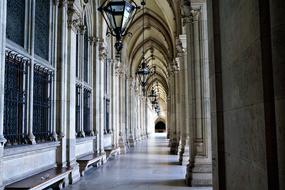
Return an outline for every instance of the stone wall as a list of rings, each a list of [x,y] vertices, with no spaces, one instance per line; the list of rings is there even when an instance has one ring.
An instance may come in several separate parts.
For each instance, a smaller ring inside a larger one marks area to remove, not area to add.
[[[285,189],[285,161],[284,163],[285,157],[285,119],[284,115],[285,111],[285,56],[284,52],[285,48],[285,21],[284,16],[285,4],[283,0],[277,0],[273,1],[270,1],[271,25],[272,54],[273,72],[275,103],[276,120],[277,130],[278,157],[279,177],[280,189]]]
[[[284,176],[284,167],[281,160],[284,160],[284,130],[284,121],[281,116],[284,112],[284,56],[280,53],[284,47],[284,38],[281,34],[284,29],[284,22],[281,17],[283,8],[281,1],[271,2],[269,11],[269,1],[249,0],[234,1],[218,0],[208,0],[209,35],[211,94],[213,137],[213,155],[214,189],[247,190],[260,189],[285,189],[282,180]]]

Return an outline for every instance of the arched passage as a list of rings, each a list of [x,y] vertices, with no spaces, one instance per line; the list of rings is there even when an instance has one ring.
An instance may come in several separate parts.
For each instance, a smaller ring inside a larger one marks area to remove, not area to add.
[[[156,122],[155,129],[155,133],[162,133],[166,132],[166,126],[164,122],[160,121],[157,123]]]

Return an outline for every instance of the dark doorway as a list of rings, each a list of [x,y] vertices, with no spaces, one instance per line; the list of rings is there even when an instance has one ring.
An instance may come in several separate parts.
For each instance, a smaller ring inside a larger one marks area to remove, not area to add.
[[[166,127],[165,123],[160,121],[161,122],[158,122],[155,126],[155,132],[158,133],[162,133],[166,132]]]

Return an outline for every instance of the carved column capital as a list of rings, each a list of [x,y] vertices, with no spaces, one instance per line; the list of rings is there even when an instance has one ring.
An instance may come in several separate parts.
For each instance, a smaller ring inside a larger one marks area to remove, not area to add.
[[[68,28],[74,30],[76,32],[81,28],[79,27],[82,22],[81,21],[80,15],[76,10],[74,7],[74,2],[72,2],[68,1],[68,5],[67,14],[68,18],[67,20]]]
[[[91,46],[94,46],[96,43],[96,39],[97,41],[96,37],[92,36],[91,35],[88,39],[89,42]]]
[[[106,47],[103,39],[100,39],[98,43],[99,49],[99,60],[103,60],[106,56],[107,55],[106,51]]]
[[[185,52],[185,49],[184,49],[181,41],[178,37],[176,40],[176,45],[177,57],[180,58],[178,57],[183,57]]]

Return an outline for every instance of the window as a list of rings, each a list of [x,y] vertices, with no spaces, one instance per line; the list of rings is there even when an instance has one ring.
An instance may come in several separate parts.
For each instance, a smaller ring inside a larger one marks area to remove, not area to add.
[[[51,33],[55,29],[50,27],[50,22],[52,17],[51,10],[52,0],[7,0],[7,25],[6,32],[8,41],[7,45],[5,65],[5,90],[4,99],[5,103],[4,107],[4,134],[7,142],[4,146],[23,144],[29,143],[35,139],[28,139],[34,135],[37,143],[55,140],[50,136],[54,135],[54,127],[51,121],[54,116],[53,106],[50,101],[53,97],[52,80],[54,69],[52,62],[49,58],[52,53],[50,50],[50,41],[53,41]],[[30,17],[35,13],[35,19]],[[34,51],[36,56],[30,53]],[[35,2],[35,7],[31,5]],[[32,34],[33,28],[35,32]],[[34,19],[34,22],[29,22]]]
[[[8,39],[23,47],[24,47],[25,38],[25,7],[26,1],[24,0],[8,0],[7,3],[7,20],[6,31],[6,35]]]
[[[86,16],[84,16],[84,27],[81,27],[76,36],[76,109],[76,130],[77,138],[93,135],[93,127],[91,124],[91,110],[92,106],[91,104],[92,88],[90,80],[90,74],[91,68],[89,64],[89,57],[92,57],[89,54],[89,37]]]
[[[81,107],[80,104],[81,106],[80,100],[81,102],[81,88],[78,84],[76,87],[76,109],[75,107],[76,111],[76,132],[77,136],[78,136],[82,135],[79,133],[81,133],[80,124],[80,117],[81,119],[80,114]]]
[[[85,135],[90,135],[91,131],[90,130],[90,101],[91,91],[87,89],[84,89],[84,131]]]
[[[34,50],[37,55],[47,60],[49,59],[49,28],[50,8],[50,1],[48,0],[36,0],[35,17],[35,38],[34,42],[35,50]]]
[[[34,98],[33,107],[33,132],[36,138],[36,142],[43,142],[51,140],[51,132],[49,126],[49,114],[51,102],[50,101],[50,81],[51,74],[46,70],[40,67],[36,66],[35,65],[34,76],[34,83],[33,96],[34,94],[33,100]]]
[[[85,17],[85,22],[86,30],[84,34],[84,80],[85,82],[89,82],[88,80],[89,76],[88,59],[88,31],[86,22],[86,18]]]
[[[104,132],[106,133],[110,133],[111,132],[110,129],[110,123],[109,125],[110,117],[110,99],[107,99],[106,97],[105,102],[105,128]]]
[[[104,104],[105,114],[105,121],[104,132],[105,134],[110,133],[111,133],[110,126],[110,106],[109,89],[109,76],[110,78],[109,71],[109,62],[107,58],[106,57],[104,64],[104,91],[105,95],[104,102],[105,106]]]
[[[27,144],[27,133],[25,129],[26,123],[26,117],[25,110],[27,99],[26,95],[26,91],[24,87],[27,80],[27,73],[28,61],[17,55],[11,52],[6,52],[5,67],[5,83],[4,106],[4,135],[7,140],[6,146],[7,145]]]

